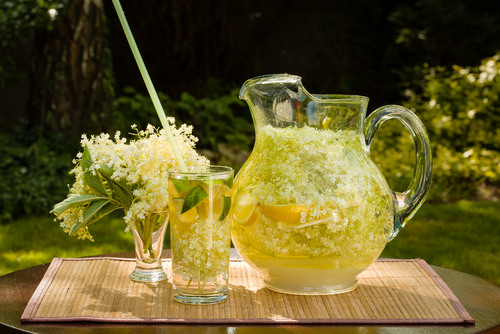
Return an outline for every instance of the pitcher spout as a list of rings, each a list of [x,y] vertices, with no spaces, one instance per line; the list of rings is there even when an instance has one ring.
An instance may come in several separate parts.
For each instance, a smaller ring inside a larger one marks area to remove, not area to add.
[[[247,80],[243,85],[240,91],[239,96],[240,99],[248,101],[254,95],[273,99],[281,97],[298,97],[303,89],[301,81],[301,77],[295,75],[283,74],[274,74],[270,75],[266,75],[260,76]]]
[[[257,133],[263,125],[270,125],[276,127],[302,127],[307,126],[325,130],[341,131],[351,130],[360,134],[368,102],[368,98],[360,96],[348,95],[330,95],[310,94],[302,84],[300,76],[285,74],[263,75],[246,81],[240,91],[240,98],[246,101],[250,108]]]
[[[305,89],[301,82],[301,77],[287,74],[276,74],[272,75],[266,75],[247,80],[242,87],[240,94],[240,98],[246,101],[251,111],[255,127],[257,133],[262,126],[268,124],[281,127],[292,126],[301,126],[304,124],[302,114],[299,109],[303,108],[313,98]]]

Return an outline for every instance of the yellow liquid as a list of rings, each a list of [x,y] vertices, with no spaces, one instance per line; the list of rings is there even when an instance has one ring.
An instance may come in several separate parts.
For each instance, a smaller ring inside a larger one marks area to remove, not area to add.
[[[182,214],[182,206],[188,191],[178,192],[170,180],[169,187],[170,223],[172,258],[172,269],[174,288],[176,292],[199,295],[210,295],[219,294],[227,291],[230,250],[230,224],[228,219],[220,217],[224,207],[223,195],[230,187],[210,186],[199,181],[192,181],[190,186],[194,187],[199,184],[205,189],[208,197],[186,212]]]
[[[254,151],[235,181],[233,203],[243,194],[256,202],[251,221],[242,224],[233,219],[232,240],[242,257],[262,274],[268,287],[283,292],[303,294],[330,294],[352,290],[357,285],[356,276],[370,265],[379,255],[384,248],[393,225],[393,205],[389,188],[378,170],[364,153],[361,135],[339,135],[307,128],[295,129],[273,129],[261,129]]]
[[[369,256],[365,258],[365,263],[359,263],[354,267],[348,267],[341,269],[337,268],[333,268],[332,263],[336,258],[275,257],[264,254],[251,247],[247,247],[240,244],[236,241],[235,245],[242,255],[246,262],[258,271],[264,278],[266,286],[272,290],[280,292],[296,294],[335,294],[349,291],[353,289],[357,286],[357,281],[356,276],[364,270],[373,262],[373,258]]]

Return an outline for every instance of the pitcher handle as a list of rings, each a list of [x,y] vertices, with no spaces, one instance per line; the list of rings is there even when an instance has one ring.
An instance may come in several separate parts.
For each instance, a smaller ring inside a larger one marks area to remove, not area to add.
[[[366,120],[364,130],[366,145],[369,153],[371,143],[380,126],[387,120],[395,118],[399,120],[410,132],[413,138],[415,151],[415,167],[412,179],[407,189],[402,193],[392,191],[394,208],[394,228],[389,238],[389,241],[393,239],[405,225],[407,221],[411,219],[418,209],[423,203],[426,197],[431,184],[432,172],[432,161],[431,150],[427,132],[423,124],[417,116],[410,110],[401,106],[395,105],[387,105],[379,108],[369,115]]]

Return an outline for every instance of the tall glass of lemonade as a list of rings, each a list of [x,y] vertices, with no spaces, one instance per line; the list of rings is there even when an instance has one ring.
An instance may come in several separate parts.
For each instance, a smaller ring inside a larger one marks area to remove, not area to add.
[[[194,166],[188,168],[188,172],[184,172],[175,170],[169,171],[169,199],[174,299],[180,302],[190,304],[211,304],[223,302],[228,296],[228,273],[230,254],[230,223],[228,216],[231,204],[231,192],[233,184],[233,169],[225,166]]]

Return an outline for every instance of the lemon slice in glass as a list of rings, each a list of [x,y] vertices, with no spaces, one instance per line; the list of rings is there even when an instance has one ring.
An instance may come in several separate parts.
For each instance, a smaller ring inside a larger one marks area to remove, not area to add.
[[[189,192],[190,188],[189,182],[181,180],[169,180],[168,183],[168,188],[172,198],[176,198],[180,197],[184,198],[187,194]]]
[[[203,182],[199,182],[199,184],[209,195],[209,197],[216,198],[224,196],[230,189],[228,186],[223,183],[222,182],[218,183],[207,184]]]
[[[211,212],[213,216],[217,218],[221,217],[225,205],[225,201],[224,196],[230,189],[227,185],[221,184],[215,183],[217,184],[206,185],[205,183],[199,182],[200,186],[208,193],[208,197],[203,200],[199,205],[199,213],[201,219],[208,219],[208,213]]]
[[[180,198],[173,198],[172,202],[176,216],[177,219],[182,223],[193,223],[195,220],[198,213],[196,207],[194,207],[183,214],[181,214],[184,201],[184,199]]]
[[[233,208],[233,220],[238,224],[242,226],[249,226],[253,224],[258,216],[260,204],[254,199],[246,193],[242,193],[237,199],[234,207]]]

